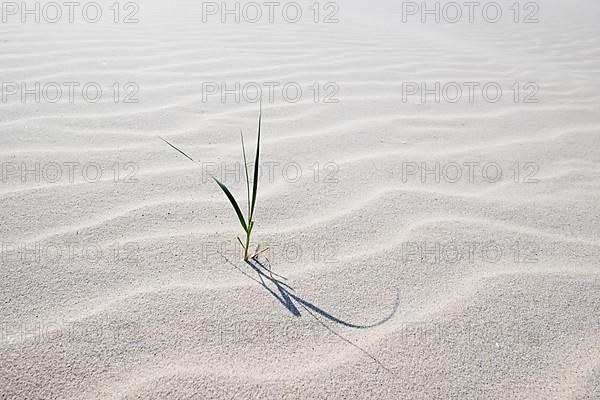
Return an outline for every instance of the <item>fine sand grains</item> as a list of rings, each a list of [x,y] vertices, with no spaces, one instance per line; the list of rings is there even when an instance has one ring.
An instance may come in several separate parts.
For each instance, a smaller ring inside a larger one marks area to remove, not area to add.
[[[100,2],[104,18],[98,23],[20,23],[18,17],[0,25],[0,73],[7,98],[0,105],[0,243],[0,399],[600,399],[600,236],[600,37],[598,1],[540,1],[538,12],[520,2],[518,22],[514,22],[513,1],[500,1],[504,19],[494,25],[476,14],[474,23],[422,23],[418,13],[403,22],[402,1],[321,3],[316,24],[312,3],[300,2],[304,18],[294,25],[276,14],[274,23],[222,22],[219,12],[203,22],[202,2],[148,0],[131,9],[120,3],[119,23],[113,23],[112,2]],[[260,195],[252,241],[271,247],[268,256],[279,284],[245,264],[236,237],[242,235],[235,213],[210,177],[213,173],[242,201],[246,189],[240,157],[239,130],[246,132],[248,154],[253,154],[258,104],[252,101],[257,86],[263,89]],[[39,103],[31,93],[21,102],[20,84],[40,82]],[[200,163],[196,167],[156,137],[166,137]],[[56,86],[62,88],[62,97],[53,102]],[[522,23],[525,17],[538,18],[539,23]],[[123,24],[123,18],[137,18],[139,23]],[[69,82],[78,83],[69,100]],[[96,101],[96,84],[103,90]]]

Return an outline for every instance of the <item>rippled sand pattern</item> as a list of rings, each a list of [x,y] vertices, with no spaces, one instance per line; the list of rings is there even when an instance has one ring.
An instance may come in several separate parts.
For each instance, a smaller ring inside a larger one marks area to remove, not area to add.
[[[545,0],[539,3],[538,24],[514,23],[509,1],[500,1],[505,18],[495,25],[479,18],[473,23],[421,23],[418,14],[403,22],[401,1],[339,2],[338,23],[314,23],[310,3],[300,2],[305,16],[299,24],[286,23],[278,13],[274,23],[222,22],[217,14],[203,23],[202,2],[149,0],[139,4],[138,24],[112,23],[111,2],[100,2],[105,14],[101,23],[20,23],[17,15],[0,24],[0,70],[4,96],[12,89],[5,83],[78,83],[72,103],[66,90],[57,102],[11,94],[0,103],[0,240],[2,244],[0,271],[0,399],[600,399],[600,3],[590,0],[571,2]],[[277,82],[272,99],[263,91],[263,139],[261,172],[254,241],[272,247],[268,255],[276,276],[242,263],[236,237],[241,234],[234,212],[209,176],[215,172],[243,200],[245,187],[240,168],[239,129],[243,129],[252,155],[259,107],[250,91],[236,95],[206,94],[225,81],[227,85]],[[407,89],[458,83],[465,91],[457,103],[451,90],[436,103],[434,95],[407,95]],[[105,90],[97,104],[82,98],[81,86],[95,81]],[[481,88],[491,82],[503,89],[498,102],[485,101]],[[196,167],[157,138],[165,137],[200,161]],[[283,97],[285,85],[303,90],[297,103]],[[471,102],[464,82],[479,83]],[[321,3],[320,20],[332,12]],[[116,103],[114,84],[120,84]]]

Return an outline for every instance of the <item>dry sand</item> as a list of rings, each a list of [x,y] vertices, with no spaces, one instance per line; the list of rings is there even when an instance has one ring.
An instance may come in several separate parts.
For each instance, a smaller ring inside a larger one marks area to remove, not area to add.
[[[51,86],[39,101],[10,94],[0,105],[0,149],[3,175],[0,190],[0,238],[2,245],[0,292],[0,399],[600,399],[600,163],[600,4],[595,1],[539,1],[538,23],[521,23],[536,7],[520,3],[519,24],[513,21],[512,1],[499,2],[504,18],[497,24],[484,21],[478,7],[474,22],[421,23],[418,14],[403,23],[401,1],[339,2],[338,23],[322,23],[336,7],[321,2],[318,24],[309,3],[301,2],[303,21],[287,23],[278,12],[273,23],[220,22],[220,13],[203,23],[201,2],[144,0],[133,24],[113,23],[110,2],[101,2],[103,21],[88,24],[76,10],[74,23],[19,23],[20,13],[0,24],[0,72],[3,83],[80,83],[70,103],[67,89],[54,104]],[[260,189],[253,242],[272,246],[268,256],[275,272],[288,278],[273,280],[241,262],[235,236],[242,234],[230,205],[208,176],[212,171],[228,183],[241,201],[245,197],[240,165],[239,129],[244,129],[249,152],[253,154],[259,104],[206,94],[210,82],[277,84],[272,102],[263,92],[263,144]],[[406,95],[407,83],[478,83],[472,103],[467,92],[454,104],[451,85],[437,104],[432,96]],[[95,81],[105,89],[97,104],[81,96],[82,85]],[[480,88],[490,82],[504,90],[500,102],[485,101]],[[156,136],[166,137],[199,160],[200,168],[167,147]],[[120,20],[136,10],[121,3]],[[292,102],[296,82],[303,90],[299,102]],[[137,86],[136,103],[122,102]],[[114,82],[121,88],[118,103],[114,97]],[[422,166],[441,171],[422,175]],[[281,88],[288,83],[289,98],[283,98]]]

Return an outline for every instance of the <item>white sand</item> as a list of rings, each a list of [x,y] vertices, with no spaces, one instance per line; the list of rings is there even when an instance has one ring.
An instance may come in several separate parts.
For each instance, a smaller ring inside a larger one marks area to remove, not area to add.
[[[310,3],[301,2],[306,18],[299,24],[286,23],[277,13],[275,23],[220,23],[216,16],[203,23],[200,2],[146,0],[140,7],[138,24],[111,24],[110,2],[101,2],[106,19],[94,25],[77,18],[74,24],[18,23],[15,16],[0,25],[0,71],[3,82],[100,82],[106,93],[96,105],[76,94],[74,102],[20,101],[17,95],[0,104],[0,154],[6,176],[0,187],[0,236],[2,244],[0,291],[0,399],[600,399],[600,107],[600,4],[596,1],[542,0],[536,24],[512,23],[511,1],[501,1],[505,19],[496,24],[486,23],[478,12],[475,23],[420,23],[418,15],[402,24],[402,4],[391,0],[340,3],[337,24],[311,23]],[[234,238],[241,233],[234,214],[217,185],[205,179],[212,166],[242,201],[245,197],[241,176],[223,175],[222,162],[230,168],[240,160],[239,129],[244,128],[249,153],[254,154],[258,104],[202,95],[205,82],[300,83],[304,95],[298,103],[286,102],[278,88],[274,101],[264,101],[262,162],[272,162],[273,179],[261,179],[254,240],[273,247],[269,255],[275,272],[285,276],[293,291],[262,277],[241,260]],[[472,104],[465,93],[458,103],[413,97],[403,103],[403,83],[496,82],[504,89],[501,102],[484,102],[480,87]],[[498,163],[504,175],[498,183],[485,183],[480,169],[452,184],[454,163]],[[136,82],[138,104],[114,103],[109,85]],[[447,167],[438,184],[433,175],[402,175],[403,169],[424,163]],[[163,135],[204,163],[204,172],[167,147],[156,136]],[[527,82],[539,85],[538,103],[524,103]],[[86,178],[94,178],[94,164],[104,173],[97,184],[84,181],[80,165],[89,165]],[[439,260],[411,253],[419,246],[436,249]],[[337,103],[321,102],[335,86],[323,87],[330,81],[338,85]],[[64,176],[53,184],[52,163],[59,163]],[[39,163],[41,172],[23,176],[22,162],[29,170]],[[513,101],[513,83],[520,85],[520,102]],[[72,183],[65,163],[77,163]],[[319,104],[309,87],[319,82]],[[452,251],[458,247],[464,257],[455,260]],[[123,182],[132,171],[137,183]],[[524,183],[532,172],[537,183]],[[121,174],[114,183],[115,162]]]

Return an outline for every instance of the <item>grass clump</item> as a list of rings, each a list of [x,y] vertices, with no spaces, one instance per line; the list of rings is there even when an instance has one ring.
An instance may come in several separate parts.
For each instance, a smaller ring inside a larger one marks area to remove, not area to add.
[[[254,167],[252,185],[252,192],[250,189],[250,180],[243,133],[244,132],[240,131],[242,149],[244,164],[245,176],[247,191],[247,216],[244,218],[241,208],[229,189],[223,183],[213,176],[212,177],[216,183],[224,193],[231,204],[245,233],[245,242],[242,242],[239,236],[237,238],[241,245],[244,251],[243,257],[246,262],[251,259],[255,258],[260,254],[268,250],[268,248],[258,251],[251,256],[249,254],[251,234],[254,227],[254,212],[256,204],[258,185],[260,146],[261,129],[262,119],[262,110],[259,114],[258,125],[257,142]],[[161,137],[164,142],[191,161],[196,162],[189,155]]]

